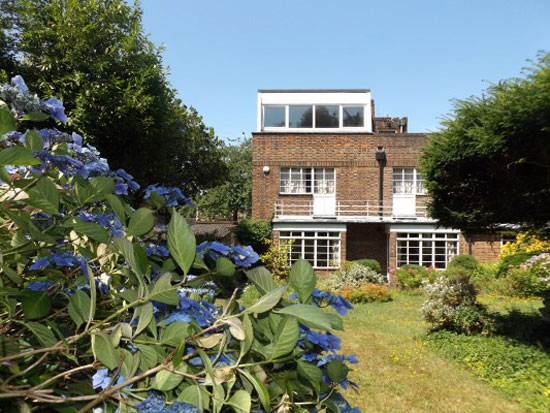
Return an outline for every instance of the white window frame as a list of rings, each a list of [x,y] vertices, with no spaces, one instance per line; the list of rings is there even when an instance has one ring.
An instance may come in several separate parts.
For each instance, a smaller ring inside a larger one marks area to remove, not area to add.
[[[291,104],[262,104],[261,111],[262,119],[261,121],[262,131],[277,131],[284,130],[301,131],[306,130],[327,131],[329,132],[334,130],[343,129],[352,131],[355,130],[363,130],[366,126],[367,115],[365,115],[368,107],[363,104],[347,104],[325,103],[317,103],[313,104],[305,103],[295,103]],[[338,127],[326,128],[325,127],[319,128],[316,125],[316,106],[338,106],[339,123]],[[289,126],[289,118],[290,106],[312,106],[312,127],[304,127],[302,128]],[[266,127],[264,123],[265,119],[265,107],[285,107],[285,126],[283,127],[268,126]],[[363,125],[359,126],[343,126],[343,111],[344,107],[363,107]]]
[[[301,247],[300,258],[305,259],[306,253],[306,240],[313,240],[313,262],[309,261],[315,269],[337,269],[340,267],[342,246],[342,231],[335,231],[330,229],[322,230],[303,230],[279,229],[279,241],[293,241],[291,248],[297,245]],[[318,240],[328,240],[327,251],[327,266],[319,266],[318,253]],[[336,255],[331,261],[330,250],[332,248],[331,241],[336,241],[337,250]],[[291,251],[289,251],[288,261],[291,266],[294,262],[291,257]],[[329,235],[323,236],[319,236],[319,233],[326,233]],[[292,235],[283,235],[287,233]]]
[[[414,167],[394,167],[392,170],[392,193],[395,195],[403,195],[408,194],[413,195],[427,195],[427,191],[425,187],[419,188],[419,182],[424,183],[424,178],[420,172]],[[410,193],[404,191],[400,192],[395,192],[395,182],[396,170],[400,170],[402,187],[403,189],[405,186],[405,170],[412,170],[413,179],[412,183],[414,191]],[[417,179],[420,175],[421,179]]]
[[[323,182],[327,181],[326,176],[327,170],[333,170],[333,186],[332,184],[333,192],[328,193],[336,193],[336,168],[330,167],[280,167],[279,170],[278,193],[281,195],[312,195],[318,193],[325,193],[323,192],[317,192],[315,185],[315,174],[316,170],[323,170]],[[300,176],[300,187],[307,188],[306,179],[306,172],[309,171],[311,181],[309,186],[310,192],[305,191],[303,192],[292,192],[280,191],[283,187],[282,182],[282,174],[285,169],[289,169],[289,179],[293,172],[299,172],[294,170],[299,170]]]
[[[460,254],[460,238],[459,233],[454,231],[446,232],[438,231],[434,232],[418,231],[411,230],[411,231],[396,232],[396,267],[398,268],[403,265],[411,264],[420,265],[426,267],[431,267],[437,270],[442,270],[446,269],[448,264],[453,257]],[[436,241],[445,242],[445,259],[443,267],[438,267],[436,259]],[[418,261],[411,262],[410,257],[410,241],[418,242],[418,247],[411,247],[418,249]],[[400,257],[402,251],[400,248],[400,243],[404,243],[406,262],[401,262]],[[423,257],[426,255],[431,255],[431,260],[428,262],[424,262]],[[454,243],[454,255],[449,249],[449,244]],[[424,246],[422,242],[430,242],[431,246]],[[424,252],[424,248],[432,250]]]

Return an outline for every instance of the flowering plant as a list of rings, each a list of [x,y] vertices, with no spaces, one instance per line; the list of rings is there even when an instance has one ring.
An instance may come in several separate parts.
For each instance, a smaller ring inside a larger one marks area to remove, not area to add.
[[[198,245],[185,219],[174,208],[187,200],[178,190],[157,186],[149,187],[146,192],[151,207],[131,208],[123,196],[140,187],[124,170],[111,171],[106,160],[78,134],[68,134],[56,129],[29,129],[34,121],[67,122],[62,102],[54,98],[44,101],[29,92],[22,78],[14,78],[11,85],[0,85],[0,410],[84,412],[93,411],[117,412],[280,411],[354,411],[342,396],[339,389],[350,386],[347,363],[358,361],[352,356],[339,354],[340,340],[332,333],[342,328],[342,317],[321,308],[330,304],[342,315],[351,307],[344,299],[315,289],[316,279],[311,265],[301,260],[292,267],[288,284],[278,286],[264,267],[253,267],[259,259],[253,249],[210,242]],[[246,309],[237,303],[238,289],[227,300],[217,297],[217,287],[242,271],[263,295]],[[172,211],[169,225],[156,224],[155,212],[162,208]],[[293,299],[284,299],[287,289],[294,291]]]

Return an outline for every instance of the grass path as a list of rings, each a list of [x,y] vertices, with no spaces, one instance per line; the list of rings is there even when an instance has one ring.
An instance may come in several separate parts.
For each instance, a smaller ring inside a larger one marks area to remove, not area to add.
[[[420,337],[427,329],[420,316],[420,308],[424,297],[400,294],[390,303],[374,303],[358,306],[345,317],[346,331],[341,334],[344,353],[353,353],[361,360],[350,374],[350,378],[360,386],[359,394],[348,392],[347,397],[353,405],[361,408],[364,412],[526,412],[523,408],[509,399],[502,393],[476,378],[458,364],[444,359],[423,344]]]

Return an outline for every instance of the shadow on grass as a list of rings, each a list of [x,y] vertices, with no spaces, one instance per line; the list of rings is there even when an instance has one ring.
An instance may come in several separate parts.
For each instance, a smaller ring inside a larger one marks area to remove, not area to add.
[[[542,316],[536,313],[527,313],[517,310],[511,310],[508,314],[498,314],[494,315],[498,328],[497,334],[508,337],[523,343],[536,346],[545,351],[550,353],[550,323],[542,318]]]

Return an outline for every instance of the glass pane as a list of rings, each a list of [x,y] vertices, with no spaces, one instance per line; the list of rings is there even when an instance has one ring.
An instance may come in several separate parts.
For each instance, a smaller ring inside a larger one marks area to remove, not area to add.
[[[360,106],[343,106],[343,127],[364,127],[364,107]]]
[[[276,107],[264,106],[264,127],[285,127],[285,107]]]
[[[316,105],[315,110],[315,128],[339,128],[339,106],[334,106]]]
[[[312,128],[312,114],[313,114],[311,105],[301,105],[297,106],[289,106],[289,128]]]

